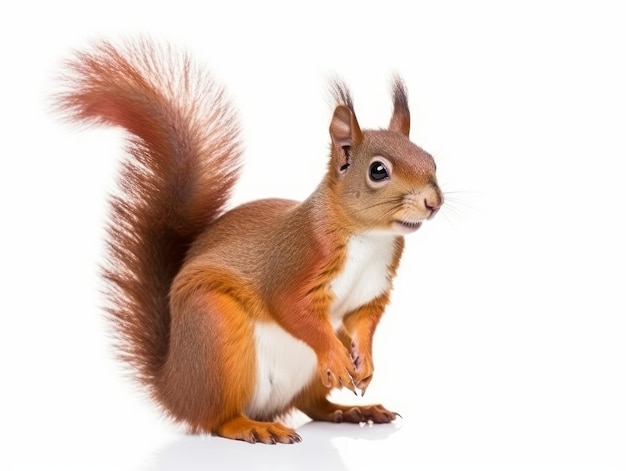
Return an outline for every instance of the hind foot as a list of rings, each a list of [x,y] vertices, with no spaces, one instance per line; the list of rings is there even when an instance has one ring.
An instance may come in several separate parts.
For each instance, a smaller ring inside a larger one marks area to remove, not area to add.
[[[347,406],[335,404],[327,400],[323,400],[314,405],[301,410],[314,420],[339,423],[343,422],[352,423],[362,423],[366,422],[377,423],[390,423],[400,415],[395,412],[390,411],[381,405],[355,406]]]
[[[255,421],[243,416],[239,416],[221,425],[215,433],[219,436],[226,438],[245,441],[251,443],[255,443],[274,444],[278,443],[291,444],[300,442],[301,438],[294,430],[278,422],[265,422]]]
[[[334,411],[329,414],[329,421],[337,423],[345,422],[352,423],[362,423],[366,422],[371,423],[389,423],[396,419],[398,414],[388,410],[381,405],[372,405],[368,406],[352,406],[354,407],[338,406]]]

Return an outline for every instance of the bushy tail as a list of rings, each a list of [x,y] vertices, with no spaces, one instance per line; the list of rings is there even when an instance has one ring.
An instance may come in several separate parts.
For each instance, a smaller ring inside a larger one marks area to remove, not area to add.
[[[170,320],[168,295],[171,282],[179,269],[189,246],[202,230],[221,214],[237,177],[240,163],[239,133],[232,110],[211,78],[194,67],[188,56],[140,39],[120,46],[104,41],[96,43],[90,50],[77,53],[66,65],[63,87],[55,102],[65,115],[80,122],[112,125],[124,128],[128,133],[127,143],[128,157],[121,170],[118,193],[111,197],[108,233],[108,259],[103,271],[108,284],[109,314],[114,324],[121,356],[133,366],[139,379],[152,390],[167,355]]]

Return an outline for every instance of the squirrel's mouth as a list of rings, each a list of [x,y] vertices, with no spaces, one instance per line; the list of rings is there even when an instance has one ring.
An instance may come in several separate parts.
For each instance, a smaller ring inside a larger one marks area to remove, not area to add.
[[[398,221],[394,221],[394,226],[399,229],[404,233],[409,233],[414,232],[418,230],[422,224],[422,220],[416,221],[404,221],[400,220]]]

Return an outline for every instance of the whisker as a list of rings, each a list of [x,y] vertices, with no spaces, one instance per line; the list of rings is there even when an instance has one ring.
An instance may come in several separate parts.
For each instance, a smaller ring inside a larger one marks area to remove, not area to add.
[[[465,195],[483,196],[482,192],[453,191],[451,192],[444,192],[444,198],[445,202],[443,206],[444,208],[446,207],[453,208],[460,212],[465,212],[460,209],[466,210],[479,211],[479,204],[478,207],[475,203],[475,198],[458,197],[458,195],[466,196]]]
[[[390,208],[382,214],[381,213],[380,217],[373,221],[370,225],[365,231],[366,233],[376,229],[377,224],[382,221],[389,215],[401,208],[401,205],[397,205]]]
[[[463,215],[457,209],[451,206],[444,206],[438,213],[452,226],[454,226],[454,220],[459,219]]]
[[[396,207],[400,207],[403,202],[403,198],[391,198],[393,199],[389,199],[381,201],[376,202],[368,206],[361,208],[356,211],[355,210],[355,214],[372,209],[378,207],[390,204],[397,205]]]

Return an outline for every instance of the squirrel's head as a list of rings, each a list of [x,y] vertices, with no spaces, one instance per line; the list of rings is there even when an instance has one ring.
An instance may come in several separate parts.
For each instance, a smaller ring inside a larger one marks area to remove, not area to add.
[[[443,203],[443,196],[436,179],[436,167],[433,157],[409,140],[410,116],[405,85],[397,77],[393,84],[393,114],[387,130],[361,130],[355,114],[350,93],[342,83],[335,83],[334,92],[339,105],[335,109],[330,126],[331,146],[331,157],[328,175],[335,195],[339,203],[339,210],[345,222],[355,229],[364,231],[377,230],[399,234],[404,234],[416,231],[423,221],[434,216]]]

